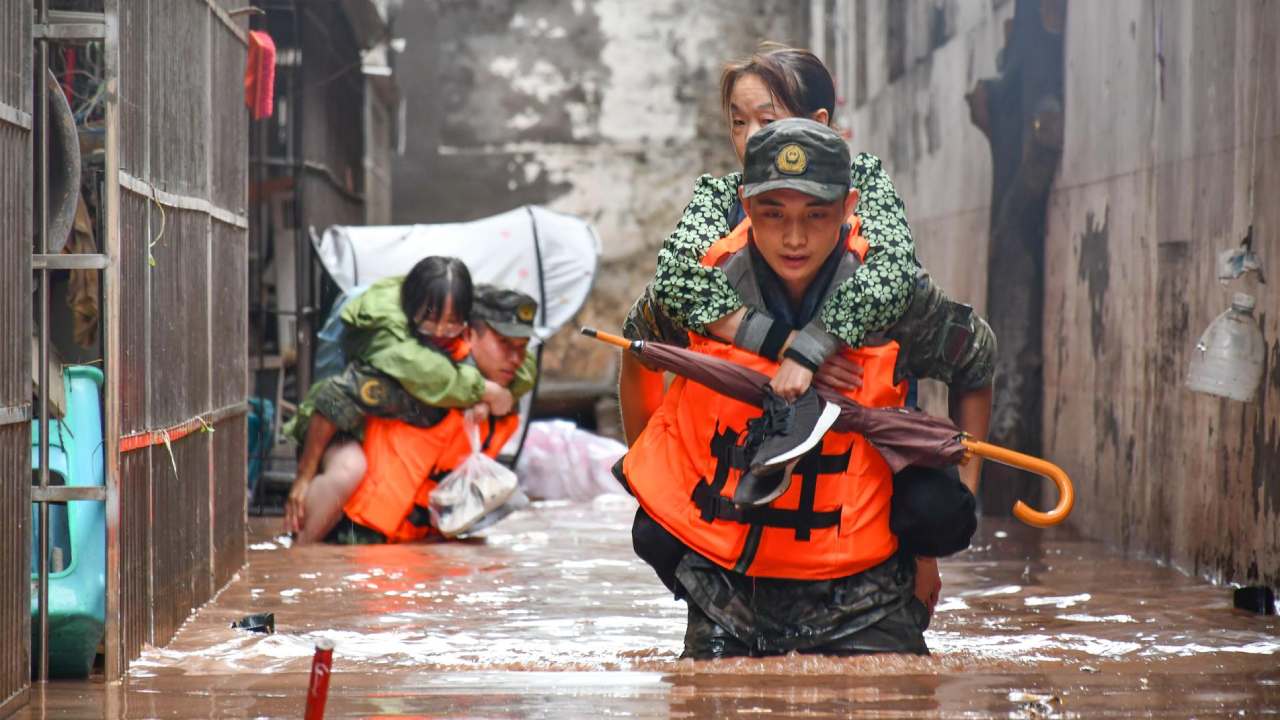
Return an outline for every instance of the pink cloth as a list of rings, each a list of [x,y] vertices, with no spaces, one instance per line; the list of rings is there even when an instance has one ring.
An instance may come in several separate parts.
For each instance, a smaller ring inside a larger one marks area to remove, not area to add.
[[[244,80],[245,92],[245,102],[250,111],[251,118],[257,120],[271,116],[273,109],[274,81],[276,58],[276,48],[273,40],[267,33],[259,31],[250,31],[248,51]]]

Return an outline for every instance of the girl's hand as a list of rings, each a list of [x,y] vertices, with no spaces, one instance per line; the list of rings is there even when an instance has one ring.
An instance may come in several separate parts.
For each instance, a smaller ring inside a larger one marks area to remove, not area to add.
[[[491,381],[486,380],[484,393],[481,400],[495,416],[503,416],[509,414],[514,406],[514,398],[508,389]]]
[[[312,477],[308,474],[300,472],[292,486],[285,507],[284,526],[287,533],[300,533],[305,519],[304,515],[305,501]]]
[[[914,594],[925,606],[931,615],[939,600],[942,583],[936,558],[922,557],[916,557],[917,571]]]
[[[774,393],[789,402],[793,401],[807,390],[813,381],[814,373],[799,363],[789,358],[784,358],[769,385]]]
[[[863,385],[863,378],[864,370],[862,365],[838,354],[834,354],[819,369],[815,376],[815,382],[845,392],[860,389]]]

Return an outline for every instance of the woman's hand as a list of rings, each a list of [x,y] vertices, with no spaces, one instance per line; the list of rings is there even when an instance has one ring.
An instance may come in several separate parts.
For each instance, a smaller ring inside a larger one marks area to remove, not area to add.
[[[514,398],[508,389],[491,381],[486,380],[484,393],[482,397],[482,403],[486,404],[493,415],[502,416],[509,414],[514,406]]]
[[[284,525],[286,533],[301,533],[305,518],[304,514],[305,502],[309,487],[313,476],[300,470],[291,488],[285,507]]]
[[[942,583],[936,558],[922,557],[916,557],[917,571],[915,582],[915,596],[925,605],[931,616],[939,599]]]
[[[814,381],[819,384],[844,392],[856,390],[862,387],[864,370],[862,365],[836,353],[826,360],[816,373]]]
[[[814,377],[814,373],[799,363],[789,358],[784,358],[769,385],[775,394],[789,402],[793,401],[802,394],[809,389]]]

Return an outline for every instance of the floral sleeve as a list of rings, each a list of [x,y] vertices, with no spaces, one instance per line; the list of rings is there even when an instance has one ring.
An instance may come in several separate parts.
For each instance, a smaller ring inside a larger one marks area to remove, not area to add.
[[[659,251],[656,274],[652,284],[654,297],[670,319],[679,326],[695,332],[703,332],[705,326],[731,313],[742,305],[741,297],[720,269],[702,265],[701,258],[710,246],[729,233],[728,214],[737,197],[740,174],[734,173],[721,178],[705,175],[696,180],[693,196],[676,228]]]
[[[862,232],[869,245],[867,256],[853,277],[838,287],[822,308],[820,316],[830,333],[851,346],[860,346],[868,333],[882,331],[897,321],[906,310],[912,294],[917,267],[912,237],[906,222],[903,204],[877,156],[864,153],[856,155],[851,166],[851,182],[860,194],[856,211],[862,220]],[[701,333],[706,325],[734,312],[743,302],[721,269],[703,266],[700,260],[708,248],[731,230],[727,219],[736,197],[742,174],[733,173],[718,179],[706,174],[697,180],[692,198],[676,228],[659,252],[657,270],[652,295],[674,324]]]
[[[918,268],[913,241],[905,216],[904,205],[877,156],[861,152],[854,158],[851,170],[853,185],[860,193],[856,212],[862,220],[861,231],[868,243],[868,251],[864,262],[852,277],[839,286],[820,311],[820,317],[830,332],[852,347],[860,346],[867,334],[884,330],[898,321],[906,310],[911,298]]]

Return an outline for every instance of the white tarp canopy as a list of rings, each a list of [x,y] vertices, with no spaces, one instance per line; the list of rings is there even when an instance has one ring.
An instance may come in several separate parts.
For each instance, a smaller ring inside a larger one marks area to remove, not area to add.
[[[312,238],[315,249],[327,272],[344,292],[389,276],[403,275],[422,258],[433,255],[456,256],[468,266],[475,283],[490,283],[523,291],[539,301],[539,334],[544,338],[555,332],[581,308],[592,286],[601,244],[592,228],[585,220],[534,206],[526,206],[472,222],[391,226],[332,226]]]

